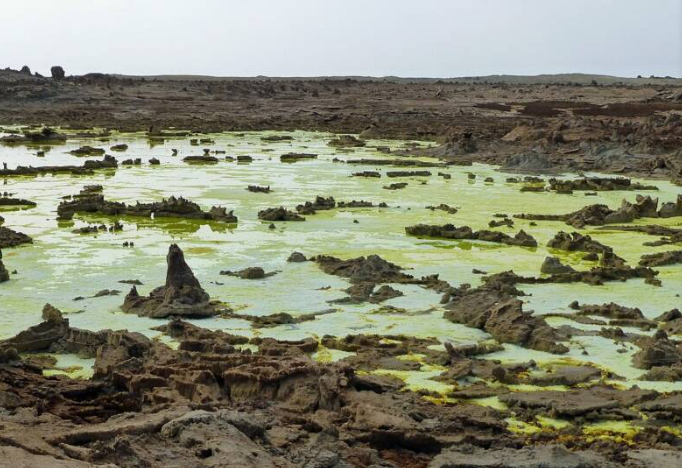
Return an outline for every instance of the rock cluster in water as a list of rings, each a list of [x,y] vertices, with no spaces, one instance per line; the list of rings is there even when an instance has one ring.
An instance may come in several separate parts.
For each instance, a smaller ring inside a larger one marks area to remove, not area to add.
[[[38,167],[28,166],[18,166],[14,169],[4,169],[0,170],[0,176],[6,177],[11,176],[34,176],[46,174],[62,174],[64,173],[76,175],[86,175],[93,174],[95,170],[106,169],[114,169],[118,167],[118,161],[112,156],[107,155],[101,160],[88,160],[84,162],[82,166],[42,166]]]
[[[203,211],[197,204],[182,197],[177,198],[173,196],[160,202],[144,203],[138,203],[134,205],[127,205],[121,202],[107,201],[101,193],[86,190],[82,192],[72,200],[66,200],[60,203],[57,210],[59,219],[65,220],[72,219],[75,213],[95,213],[112,216],[171,217],[215,221],[227,223],[235,223],[239,221],[232,211],[228,212],[224,207],[213,207],[207,212]]]
[[[580,179],[560,180],[553,178],[548,179],[549,189],[558,193],[571,193],[574,191],[638,191],[659,190],[655,185],[648,185],[637,183],[633,183],[630,179],[622,177],[609,178],[607,177],[585,177]]]
[[[630,222],[642,218],[668,218],[682,216],[682,195],[678,195],[676,202],[666,202],[658,209],[658,199],[653,199],[649,196],[637,195],[635,204],[623,200],[619,209],[614,210],[603,204],[588,205],[575,212],[559,215],[518,214],[516,218],[529,220],[562,221],[576,228],[583,228],[588,225],[597,226]]]
[[[11,229],[4,226],[0,226],[0,249],[15,247],[24,244],[28,244],[33,243],[33,239],[29,236],[25,234]]]
[[[502,232],[486,230],[475,231],[467,226],[457,227],[452,224],[438,225],[417,224],[419,225],[409,226],[405,228],[407,234],[418,237],[458,240],[477,240],[526,247],[537,247],[537,241],[523,230],[519,231],[515,236],[511,236]]]

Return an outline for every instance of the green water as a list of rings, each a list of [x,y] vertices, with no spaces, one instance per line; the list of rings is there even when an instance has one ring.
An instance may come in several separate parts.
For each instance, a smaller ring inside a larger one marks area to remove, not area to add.
[[[331,134],[292,132],[293,142],[265,143],[260,138],[267,133],[204,135],[216,144],[191,146],[188,139],[174,139],[151,147],[144,135],[114,134],[106,143],[84,138],[53,147],[43,159],[36,156],[36,148],[0,146],[0,160],[9,166],[82,164],[87,158],[77,158],[67,153],[85,144],[107,148],[121,142],[130,145],[126,153],[111,153],[120,160],[141,157],[144,165],[80,177],[66,175],[7,179],[0,189],[37,202],[38,206],[27,210],[3,210],[6,226],[33,236],[35,244],[3,251],[6,267],[19,272],[0,287],[0,339],[40,322],[40,309],[48,302],[67,313],[73,326],[96,330],[107,328],[136,330],[155,337],[150,328],[161,322],[122,313],[119,308],[129,287],[118,280],[140,279],[145,284],[137,289],[144,295],[165,281],[165,256],[169,243],[179,243],[199,280],[212,297],[223,301],[242,314],[264,315],[285,311],[295,315],[326,310],[329,300],[344,296],[347,281],[322,273],[314,263],[286,263],[289,253],[299,250],[308,256],[326,254],[347,258],[375,253],[408,269],[416,276],[436,273],[454,285],[481,282],[473,267],[491,273],[512,269],[521,275],[537,275],[544,258],[549,254],[546,243],[559,230],[573,230],[562,223],[515,220],[515,228],[496,228],[512,235],[522,228],[539,240],[537,249],[468,241],[439,241],[406,237],[404,227],[418,223],[469,225],[474,229],[486,228],[494,213],[559,213],[573,211],[587,204],[605,203],[615,208],[623,197],[633,202],[638,192],[601,192],[595,197],[519,191],[521,184],[504,183],[506,176],[485,165],[432,170],[432,177],[389,179],[350,177],[354,171],[398,169],[333,163],[331,159],[388,158],[371,146],[403,147],[405,142],[375,140],[352,152],[326,147]],[[432,336],[461,345],[491,338],[486,333],[443,320],[438,294],[413,286],[393,285],[406,295],[384,303],[415,312],[435,308],[427,314],[376,314],[377,305],[334,305],[340,312],[321,316],[313,321],[254,331],[245,320],[215,318],[198,321],[202,326],[248,336],[258,335],[289,339],[313,336],[368,333]],[[123,232],[94,235],[73,234],[72,230],[90,223],[112,223],[114,219],[77,215],[72,223],[56,223],[56,208],[62,196],[74,194],[87,184],[103,184],[106,198],[127,203],[155,201],[173,195],[186,197],[207,209],[218,204],[234,210],[240,221],[237,226],[184,220],[125,218]],[[587,303],[615,302],[641,308],[649,318],[680,305],[682,271],[678,265],[660,268],[663,287],[657,288],[636,280],[597,287],[580,284],[527,286],[526,308],[537,313],[565,312],[572,299]],[[620,355],[611,339],[578,336],[571,345],[570,359],[596,363],[628,379],[626,383],[661,389],[682,388],[682,384],[640,382],[635,379],[643,372],[630,366],[631,352]],[[389,208],[322,211],[301,223],[277,223],[275,231],[256,218],[258,210],[281,205],[291,208],[318,195],[335,197],[336,201],[365,200],[388,203]],[[675,247],[643,247],[643,242],[657,239],[643,234],[590,229],[581,231],[614,248],[615,252],[634,265],[643,253],[671,250]],[[255,159],[251,164],[222,161],[214,165],[189,165],[181,161],[184,156],[202,154],[203,147],[226,151],[227,156],[250,155]],[[506,344],[505,350],[488,357],[510,361],[555,362],[558,357]],[[236,270],[255,265],[279,274],[263,280],[247,280],[219,275],[220,270]],[[280,163],[279,155],[291,152],[319,153],[319,158],[290,164]],[[666,182],[656,182],[661,201],[673,201],[680,189]],[[438,370],[424,368],[423,372],[404,376],[411,386],[420,386]],[[121,295],[73,301],[76,296],[91,296],[103,289],[120,289]],[[579,270],[593,266],[576,255],[557,254]],[[461,208],[456,215],[424,208],[442,203]],[[247,192],[249,184],[271,185],[271,194]],[[386,191],[382,186],[403,181],[409,184],[404,190]],[[682,226],[682,217],[660,221],[669,226]],[[319,359],[334,360],[340,355],[323,350]],[[152,156],[162,161],[160,167],[145,164]],[[449,181],[437,176],[438,170],[453,175]],[[467,179],[468,171],[477,174],[475,182]],[[134,242],[134,248],[122,248],[124,241]],[[179,156],[171,157],[171,148],[179,149]],[[482,182],[489,175],[495,183]],[[566,323],[551,318],[551,324]]]

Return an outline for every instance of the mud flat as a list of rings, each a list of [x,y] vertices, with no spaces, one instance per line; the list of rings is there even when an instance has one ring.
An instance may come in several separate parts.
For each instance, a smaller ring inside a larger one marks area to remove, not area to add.
[[[679,188],[670,181],[609,174],[565,174],[540,191],[520,191],[520,183],[546,183],[528,171],[509,178],[487,163],[443,164],[443,156],[411,153],[431,141],[380,139],[382,135],[293,131],[195,133],[160,131],[127,134],[114,129],[43,129],[5,125],[0,135],[60,135],[58,142],[39,142],[49,149],[39,156],[29,136],[0,146],[0,162],[5,162],[0,231],[0,455],[20,466],[170,466],[190,466],[411,467],[494,466],[656,467],[680,464],[682,399],[680,212]],[[59,171],[37,168],[84,167],[111,158],[89,148],[115,148],[136,164],[84,171]],[[199,148],[216,159],[212,164],[186,164]],[[462,150],[480,147],[470,137],[448,143]],[[381,177],[356,177],[359,162]],[[37,169],[20,175],[18,166]],[[400,168],[400,177],[386,182]]]

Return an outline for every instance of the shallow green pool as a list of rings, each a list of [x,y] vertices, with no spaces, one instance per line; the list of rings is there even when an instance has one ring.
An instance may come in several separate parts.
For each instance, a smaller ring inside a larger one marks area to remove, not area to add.
[[[540,246],[535,249],[467,241],[424,240],[405,236],[404,227],[418,223],[451,223],[485,229],[495,213],[564,213],[595,202],[617,206],[622,198],[633,201],[638,192],[601,192],[595,197],[519,191],[520,185],[503,182],[507,176],[486,165],[432,169],[433,176],[401,179],[351,177],[351,173],[366,170],[397,170],[332,162],[334,158],[391,158],[371,147],[402,148],[405,142],[375,140],[352,152],[327,147],[331,134],[292,132],[293,142],[265,143],[260,138],[268,133],[205,135],[216,143],[191,147],[189,137],[151,146],[144,135],[112,135],[108,142],[77,139],[53,148],[42,158],[36,157],[36,148],[0,146],[0,160],[9,166],[82,164],[83,160],[67,153],[83,144],[107,148],[122,142],[130,146],[126,153],[113,153],[119,160],[140,157],[144,165],[82,177],[61,175],[32,178],[8,178],[0,189],[37,202],[37,208],[2,212],[6,226],[32,235],[35,244],[3,251],[6,267],[19,272],[0,287],[0,339],[40,322],[40,309],[49,302],[69,315],[72,325],[88,329],[123,328],[156,335],[149,329],[160,322],[121,313],[119,307],[129,287],[118,280],[140,279],[145,285],[137,288],[144,294],[165,281],[165,256],[169,243],[178,243],[206,291],[242,313],[264,315],[279,312],[301,314],[329,309],[328,300],[344,296],[345,280],[324,274],[312,263],[286,263],[292,250],[308,255],[327,254],[346,258],[375,253],[408,269],[416,276],[436,273],[453,284],[478,284],[481,277],[472,273],[473,267],[491,273],[512,269],[520,274],[537,275],[543,259],[550,253],[545,246],[558,230],[571,230],[564,223],[515,221],[515,228],[498,228],[512,234],[523,228],[537,239]],[[399,286],[406,295],[385,303],[417,312],[434,307],[427,315],[391,315],[371,313],[378,305],[338,306],[339,312],[297,325],[254,331],[246,321],[217,318],[200,321],[201,325],[247,335],[259,334],[287,339],[313,335],[368,333],[432,336],[459,344],[490,338],[483,332],[444,321],[438,295],[420,288]],[[112,223],[114,219],[77,215],[72,223],[57,223],[55,210],[62,196],[74,194],[87,184],[103,184],[105,198],[129,203],[154,201],[172,195],[188,197],[206,209],[218,204],[234,210],[240,221],[237,226],[183,220],[123,218],[124,231],[112,234],[78,235],[71,230],[92,223]],[[682,269],[673,266],[660,268],[663,287],[655,288],[637,280],[595,287],[582,284],[527,286],[526,308],[539,314],[565,311],[573,299],[585,303],[615,302],[640,307],[648,318],[680,305]],[[258,210],[281,205],[291,208],[318,195],[335,197],[336,201],[364,200],[387,203],[390,207],[319,212],[301,223],[278,223],[275,231],[256,218]],[[603,365],[633,381],[642,372],[629,366],[631,353],[619,354],[611,339],[580,337],[571,346],[570,357]],[[641,245],[655,239],[645,234],[584,230],[633,264],[644,253],[671,250],[671,246],[654,248]],[[187,165],[181,157],[202,154],[202,148],[226,151],[227,156],[250,155],[255,159],[250,164],[222,161],[215,165]],[[507,345],[505,350],[490,357],[508,360],[552,361],[555,356]],[[275,277],[252,281],[219,275],[220,270],[236,270],[249,266],[280,271]],[[278,156],[294,151],[320,154],[318,158],[285,165]],[[680,189],[666,182],[655,182],[661,189],[653,194],[663,201],[673,200]],[[121,295],[73,301],[77,296],[91,296],[103,289],[120,289]],[[444,203],[461,208],[457,214],[429,210],[424,207]],[[591,266],[575,255],[559,255],[577,269]],[[247,192],[249,184],[271,185],[271,194]],[[381,188],[393,182],[408,182],[407,189],[391,191]],[[666,389],[681,385],[637,382],[641,386]],[[663,220],[666,225],[682,226],[682,218]],[[151,156],[161,160],[160,167],[146,164]],[[449,181],[435,174],[439,171],[453,175]],[[467,179],[468,171],[477,174],[475,182]],[[124,241],[134,242],[134,248],[121,247]],[[483,183],[487,176],[494,177],[494,183]],[[172,157],[172,148],[179,149],[179,156]]]

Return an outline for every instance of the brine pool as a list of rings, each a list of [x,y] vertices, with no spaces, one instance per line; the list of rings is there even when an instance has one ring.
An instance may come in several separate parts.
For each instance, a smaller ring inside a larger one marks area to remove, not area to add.
[[[192,146],[188,138],[172,138],[151,144],[144,134],[113,134],[105,140],[70,138],[66,144],[51,146],[44,157],[37,157],[37,148],[24,146],[0,146],[0,160],[11,168],[21,165],[81,165],[87,158],[71,156],[68,152],[84,145],[107,148],[123,142],[130,147],[125,153],[111,153],[119,159],[142,158],[143,165],[99,172],[91,176],[53,175],[5,178],[0,189],[38,203],[33,209],[3,209],[4,225],[34,237],[34,244],[2,251],[7,269],[18,272],[0,286],[0,340],[40,322],[40,311],[47,302],[67,313],[72,326],[94,330],[109,328],[139,331],[151,337],[159,335],[150,329],[163,322],[122,313],[119,308],[129,287],[118,281],[137,279],[145,284],[137,288],[142,295],[165,282],[165,256],[170,243],[179,243],[197,277],[210,295],[242,314],[266,315],[281,312],[297,315],[330,309],[328,301],[344,296],[345,280],[322,273],[314,263],[286,263],[291,252],[300,251],[309,257],[320,253],[345,258],[376,254],[407,269],[415,276],[438,274],[453,285],[480,283],[480,276],[471,272],[475,268],[491,274],[511,269],[521,275],[537,275],[545,257],[553,254],[579,270],[593,266],[580,256],[546,248],[546,244],[559,230],[572,231],[565,223],[515,220],[515,228],[496,228],[513,235],[522,228],[538,240],[538,248],[527,248],[472,241],[425,240],[406,236],[404,227],[418,223],[467,225],[475,229],[487,228],[495,213],[565,213],[599,202],[616,208],[623,198],[633,202],[638,193],[655,195],[662,202],[674,200],[681,189],[667,182],[655,181],[658,192],[600,192],[596,195],[520,192],[520,184],[505,183],[505,175],[486,165],[431,170],[433,176],[392,179],[351,177],[355,171],[401,169],[343,164],[332,159],[393,158],[375,147],[404,148],[405,142],[375,140],[351,151],[326,146],[333,134],[290,131],[293,141],[265,142],[260,139],[275,132],[206,134],[215,143]],[[248,321],[220,318],[194,320],[198,325],[242,335],[297,339],[309,336],[360,334],[402,334],[436,338],[459,345],[490,339],[487,333],[444,320],[439,295],[415,286],[393,285],[406,294],[383,304],[408,309],[408,314],[379,314],[377,305],[333,305],[338,311],[304,323],[255,330]],[[581,284],[523,285],[525,308],[539,314],[570,311],[569,302],[598,304],[612,302],[640,308],[649,319],[681,305],[682,270],[678,265],[658,268],[663,287],[652,287],[639,279],[596,286]],[[72,222],[56,222],[56,209],[62,197],[78,193],[84,185],[102,184],[106,199],[129,203],[157,201],[173,195],[186,197],[207,209],[214,205],[226,206],[240,219],[237,225],[176,219],[122,218],[122,232],[93,235],[74,234],[72,230],[94,223],[112,224],[115,219],[77,214]],[[682,389],[682,383],[648,382],[636,380],[644,372],[631,366],[634,345],[622,354],[612,340],[595,336],[573,338],[570,353],[560,357],[511,345],[485,358],[546,363],[566,361],[593,363],[628,379],[619,385],[667,390]],[[388,208],[350,209],[317,212],[304,222],[276,223],[274,231],[256,217],[259,210],[282,205],[290,209],[319,195],[332,196],[338,201],[363,200],[388,203]],[[675,246],[647,247],[642,244],[657,238],[638,233],[587,229],[579,231],[607,245],[633,265],[642,254],[673,250]],[[247,164],[222,160],[216,165],[187,165],[182,157],[202,154],[202,148],[225,151],[227,156],[250,155],[254,160]],[[428,379],[441,371],[426,367],[420,371],[400,374],[413,387],[446,391],[448,386]],[[235,270],[257,265],[279,274],[260,281],[218,275],[221,270]],[[291,152],[316,153],[319,158],[290,164],[280,162],[279,155]],[[84,376],[92,363],[68,356],[59,358],[66,368],[82,363]],[[102,289],[121,289],[121,295],[73,301],[77,297],[90,297]],[[460,208],[457,214],[429,210],[425,206],[443,203]],[[271,194],[247,192],[247,185],[270,185]],[[547,318],[551,326],[567,323],[579,328],[590,327],[558,318]],[[338,359],[343,353],[321,350],[318,359]],[[657,220],[660,224],[682,227],[682,218]],[[409,182],[403,190],[382,189],[391,182]],[[154,156],[162,163],[153,167],[146,162]],[[437,176],[438,171],[451,174],[451,180]],[[134,248],[121,247],[125,241],[134,242]],[[467,179],[469,171],[478,175],[473,181]]]

